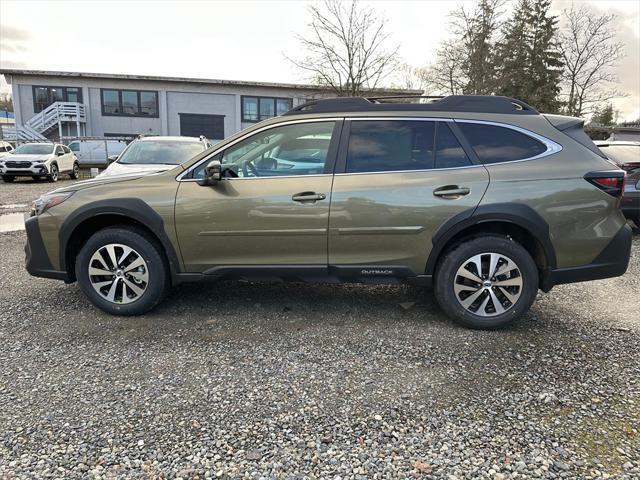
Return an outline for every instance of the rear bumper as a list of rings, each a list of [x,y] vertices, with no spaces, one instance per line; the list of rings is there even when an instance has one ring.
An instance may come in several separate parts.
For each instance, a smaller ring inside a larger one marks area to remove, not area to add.
[[[554,285],[587,281],[614,277],[622,275],[626,272],[629,262],[632,240],[632,231],[629,225],[624,225],[599,255],[590,264],[576,267],[563,268],[551,270],[543,277],[540,287],[544,292],[549,291]]]
[[[45,249],[38,223],[38,217],[31,217],[25,221],[25,228],[27,237],[27,241],[25,248],[26,259],[25,260],[27,272],[33,276],[61,280],[67,282],[71,281],[66,271],[60,271],[54,269]]]

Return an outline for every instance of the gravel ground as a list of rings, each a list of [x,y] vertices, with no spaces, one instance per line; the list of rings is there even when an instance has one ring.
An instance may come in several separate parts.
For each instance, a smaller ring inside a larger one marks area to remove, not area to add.
[[[73,478],[99,477],[190,478],[504,478],[640,478],[640,299],[640,235],[635,238],[629,271],[621,278],[556,287],[550,294],[540,294],[531,312],[511,329],[495,332],[470,331],[456,326],[439,311],[430,292],[410,287],[347,285],[254,284],[230,282],[179,286],[152,314],[128,319],[107,316],[91,307],[76,286],[30,277],[23,268],[24,231],[0,235],[0,477]],[[25,203],[50,188],[49,184],[0,185],[0,203]]]

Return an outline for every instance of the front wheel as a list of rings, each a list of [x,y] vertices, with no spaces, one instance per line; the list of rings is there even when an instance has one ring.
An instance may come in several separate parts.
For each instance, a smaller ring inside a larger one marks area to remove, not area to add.
[[[99,231],[92,236],[81,249],[76,260],[76,277],[82,290],[94,305],[110,314],[127,316],[142,314],[150,310],[160,302],[169,286],[168,270],[159,246],[150,235],[140,229],[124,227],[111,227]]]
[[[538,287],[538,275],[537,268],[530,254],[519,243],[502,236],[490,235],[469,240],[448,251],[438,266],[435,277],[435,296],[440,306],[448,316],[467,327],[479,329],[492,329],[504,327],[520,317],[529,310],[536,296]]]
[[[58,178],[59,172],[57,164],[52,164],[50,167],[49,175],[48,176],[48,180],[51,182],[57,182]]]

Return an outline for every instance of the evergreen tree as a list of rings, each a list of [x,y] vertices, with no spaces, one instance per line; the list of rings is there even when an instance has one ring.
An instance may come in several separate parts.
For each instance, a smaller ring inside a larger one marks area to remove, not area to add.
[[[503,40],[497,44],[498,68],[497,93],[518,98],[545,112],[558,112],[561,106],[558,97],[563,64],[556,40],[558,17],[548,15],[552,0],[519,0],[510,19],[503,29]]]
[[[595,109],[591,119],[590,123],[597,125],[609,126],[613,126],[615,123],[615,119],[616,113],[612,104],[608,103],[601,109],[598,105]]]

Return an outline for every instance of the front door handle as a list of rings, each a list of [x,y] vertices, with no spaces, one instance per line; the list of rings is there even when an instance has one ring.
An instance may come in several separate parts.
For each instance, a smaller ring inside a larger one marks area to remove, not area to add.
[[[461,196],[467,195],[470,193],[470,189],[466,187],[460,187],[456,185],[451,185],[445,186],[435,189],[432,193],[436,196],[446,198],[457,198]]]
[[[325,199],[326,195],[322,193],[310,192],[302,192],[293,195],[292,198],[293,201],[305,203],[310,203]]]

